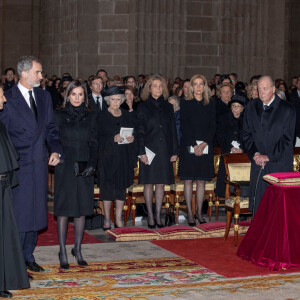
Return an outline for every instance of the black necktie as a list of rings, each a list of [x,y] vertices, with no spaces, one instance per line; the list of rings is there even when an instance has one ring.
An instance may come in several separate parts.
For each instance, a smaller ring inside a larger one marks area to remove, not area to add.
[[[99,98],[101,98],[97,96],[96,98],[96,102],[98,110],[99,112],[101,109]]]
[[[30,107],[32,111],[35,116],[35,117],[37,121],[37,107],[32,94],[32,92],[30,89],[29,94]]]
[[[263,104],[263,108],[265,111],[268,107],[268,105]]]

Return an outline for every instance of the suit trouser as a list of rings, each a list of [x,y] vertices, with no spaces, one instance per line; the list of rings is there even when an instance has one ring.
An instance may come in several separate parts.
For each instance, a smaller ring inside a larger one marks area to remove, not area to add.
[[[29,232],[19,232],[19,233],[21,244],[22,249],[25,261],[26,262],[34,262],[35,260],[33,253],[36,245],[37,239],[37,231],[31,231]]]

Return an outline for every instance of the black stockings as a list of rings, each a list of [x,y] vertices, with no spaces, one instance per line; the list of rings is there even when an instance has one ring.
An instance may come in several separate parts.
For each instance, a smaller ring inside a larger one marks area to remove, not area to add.
[[[58,234],[60,249],[60,260],[62,264],[66,264],[69,262],[68,261],[65,244],[66,244],[66,237],[68,225],[68,217],[62,216],[58,216],[57,219],[57,226]],[[78,218],[74,218],[75,236],[75,240],[74,251],[76,256],[79,260],[83,260],[81,252],[81,245],[85,224],[85,216],[82,216]]]
[[[151,226],[155,224],[152,207],[153,203],[153,184],[145,184],[144,187],[144,197],[147,208],[148,216],[148,222]],[[161,225],[162,224],[161,219],[161,211],[164,195],[164,184],[156,184],[155,187],[155,193],[156,213],[156,220],[157,224]]]
[[[193,181],[191,180],[185,180],[184,183],[184,195],[187,207],[187,216],[189,224],[194,222],[194,218],[192,212],[192,201],[193,185]],[[202,221],[204,221],[204,220],[201,214],[204,199],[205,185],[205,181],[199,180],[197,180],[196,183],[197,184],[196,189],[196,214],[198,218]]]

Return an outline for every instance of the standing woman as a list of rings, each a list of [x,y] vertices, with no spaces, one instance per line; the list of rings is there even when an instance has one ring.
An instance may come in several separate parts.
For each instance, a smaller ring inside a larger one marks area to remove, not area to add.
[[[144,102],[140,103],[137,112],[138,123],[137,128],[138,156],[140,156],[139,171],[139,183],[144,185],[144,196],[148,213],[148,228],[155,228],[157,224],[159,228],[163,227],[160,216],[164,194],[164,185],[174,183],[173,167],[172,162],[176,161],[178,153],[178,147],[177,136],[174,118],[174,111],[172,105],[166,101],[168,98],[168,92],[165,80],[159,76],[152,76],[146,83],[142,92],[142,99]],[[146,154],[145,147],[146,147],[156,154],[150,165]],[[153,188],[155,184],[156,218],[154,218],[152,209],[153,197]]]
[[[103,92],[104,99],[108,105],[108,109],[99,115],[98,126],[98,164],[99,170],[100,192],[99,198],[103,203],[105,219],[103,229],[106,230],[111,228],[111,224],[110,214],[112,201],[115,201],[116,209],[115,228],[122,227],[122,215],[124,203],[126,199],[126,189],[133,184],[134,168],[136,166],[137,158],[134,141],[134,135],[126,136],[127,144],[118,144],[124,142],[124,138],[120,134],[121,127],[134,128],[135,124],[134,120],[136,116],[131,112],[119,108],[125,100],[124,87],[118,86],[111,86]]]
[[[68,269],[69,267],[65,245],[68,222],[68,217],[74,217],[75,235],[75,245],[71,252],[77,261],[78,265],[87,265],[82,256],[81,251],[81,245],[85,223],[85,217],[93,214],[94,200],[94,180],[93,176],[97,160],[97,143],[96,120],[96,112],[89,111],[87,94],[85,86],[81,81],[77,80],[71,82],[67,88],[63,104],[61,109],[55,112],[55,120],[60,132],[61,143],[64,153],[64,162],[55,168],[54,213],[57,217],[58,236],[60,245],[59,259],[61,268]]]
[[[13,207],[13,200],[11,194],[11,188],[18,184],[15,171],[18,167],[17,158],[18,160],[18,155],[15,149],[3,123],[0,120],[0,298],[11,298],[12,294],[7,290],[12,290],[26,288],[30,288],[28,276],[26,271],[25,262],[20,243],[19,233],[16,222]],[[6,100],[3,94],[3,88],[0,82],[0,115],[3,108],[3,104]]]
[[[205,187],[205,181],[210,181],[214,176],[213,151],[213,142],[216,126],[215,102],[209,99],[210,93],[206,78],[202,75],[196,74],[191,79],[191,86],[189,92],[189,96],[187,101],[181,101],[181,128],[182,134],[180,148],[179,173],[180,179],[184,181],[184,194],[187,207],[188,219],[188,223],[191,227],[196,225],[195,218],[201,223],[206,223],[201,214],[204,197]],[[197,183],[196,192],[197,211],[195,216],[192,215],[192,202],[193,182],[195,179]],[[208,145],[208,154],[204,154],[204,150]]]

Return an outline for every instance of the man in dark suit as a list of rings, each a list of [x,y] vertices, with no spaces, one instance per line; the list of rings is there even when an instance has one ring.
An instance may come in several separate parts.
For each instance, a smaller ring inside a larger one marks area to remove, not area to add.
[[[288,102],[279,98],[275,93],[275,88],[273,80],[268,76],[262,76],[258,82],[258,86],[259,98],[250,101],[246,107],[244,115],[243,134],[243,140],[246,151],[251,161],[250,189],[249,208],[254,214],[258,207],[262,197],[268,185],[268,183],[261,178],[267,174],[277,172],[293,172],[293,144],[296,116],[294,107]]]
[[[58,129],[53,121],[53,115],[52,102],[49,93],[38,87],[42,78],[42,66],[39,60],[31,56],[24,56],[18,62],[17,68],[20,78],[19,83],[5,93],[7,102],[0,114],[0,118],[6,127],[20,156],[19,164],[20,168],[17,172],[17,177],[20,185],[13,189],[14,206],[14,210],[19,231],[22,249],[27,268],[35,272],[40,272],[44,269],[36,263],[33,254],[37,239],[37,232],[47,226],[47,199],[48,177],[48,165],[55,166],[60,162],[59,153],[63,154],[59,141]],[[48,152],[45,141],[51,150],[51,154],[48,161]]]
[[[295,108],[296,112],[296,135],[297,139],[296,142],[296,146],[300,147],[300,75],[297,79],[296,84],[296,88],[292,90],[291,94],[290,95],[290,100],[293,104]]]
[[[104,100],[101,94],[101,92],[103,88],[103,81],[101,77],[99,76],[92,76],[90,79],[90,83],[91,93],[88,97],[89,101],[89,105],[91,109],[91,110],[99,112],[101,112],[107,109],[107,104]]]

